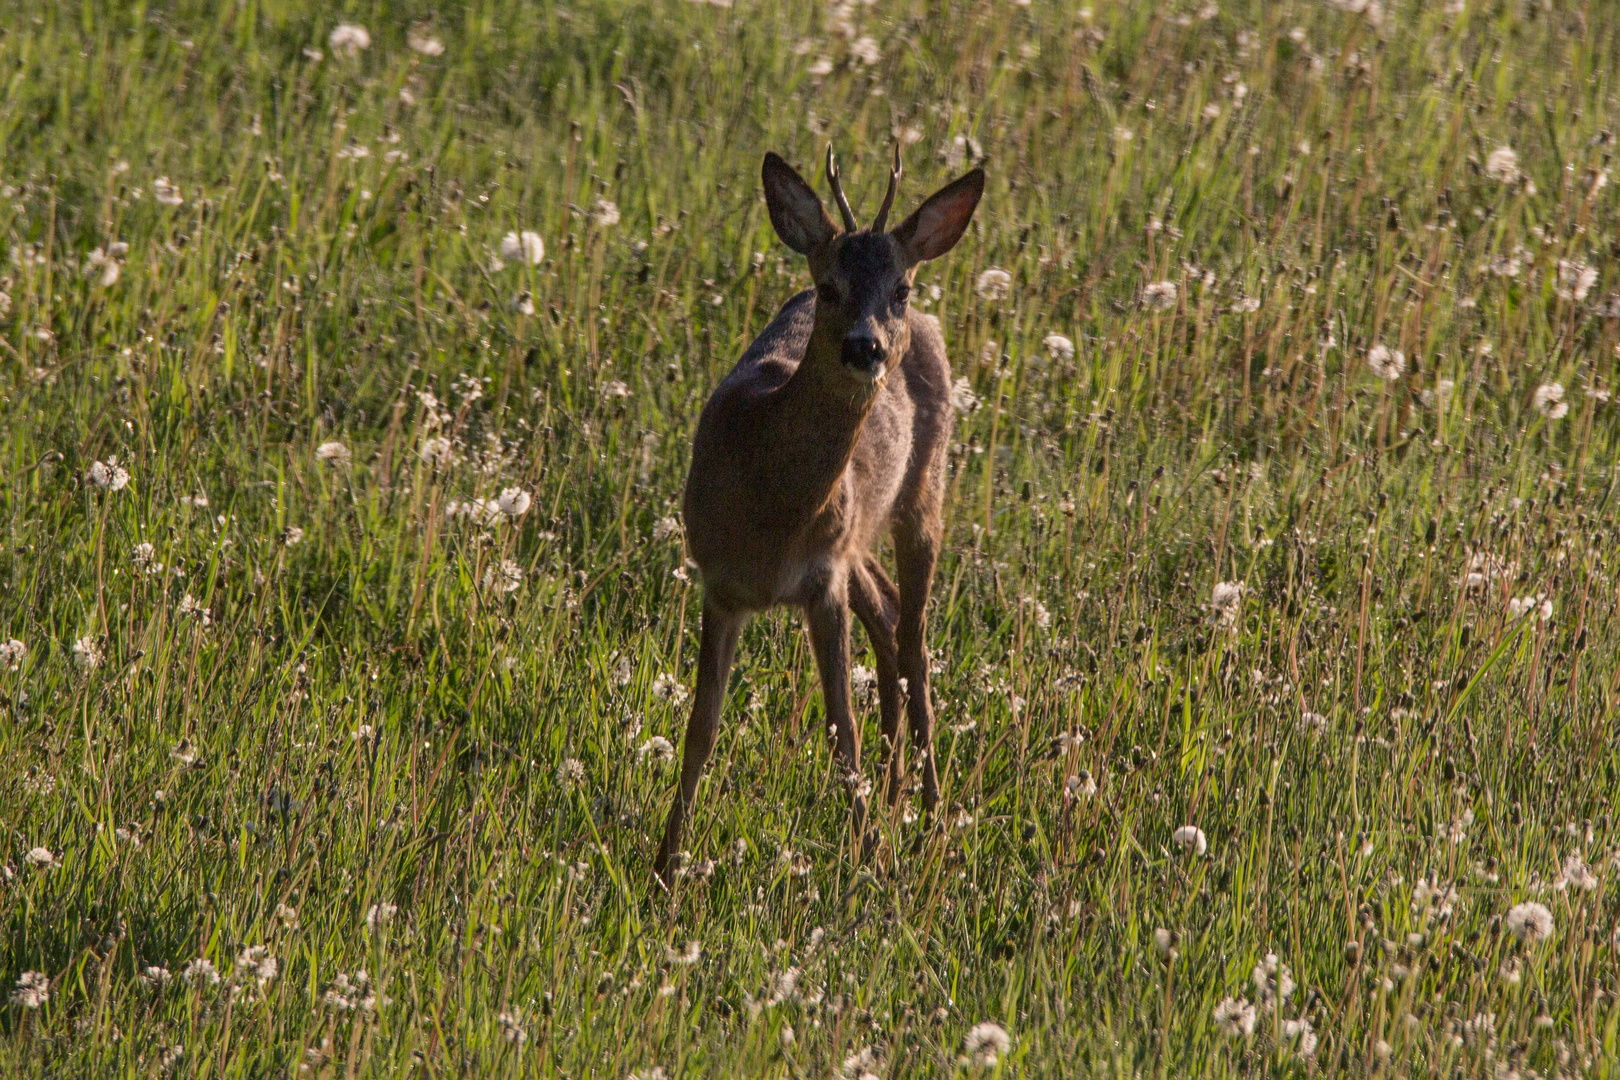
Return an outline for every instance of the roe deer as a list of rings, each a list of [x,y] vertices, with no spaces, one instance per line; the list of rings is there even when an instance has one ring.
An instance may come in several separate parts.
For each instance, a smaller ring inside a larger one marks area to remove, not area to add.
[[[946,454],[953,421],[950,368],[937,322],[908,308],[916,266],[947,253],[964,234],[983,192],[984,172],[977,168],[937,192],[891,233],[884,230],[902,170],[897,145],[886,197],[869,230],[860,228],[843,192],[830,144],[825,167],[845,227],[839,231],[810,185],[778,155],[766,153],[762,181],[774,230],[788,247],[807,257],[814,287],[789,299],[710,397],[699,418],[683,506],[688,550],[701,571],[703,606],[696,692],[685,737],[680,782],[653,869],[662,882],[678,850],[702,771],[714,748],[725,689],[741,629],[750,613],[787,603],[804,609],[837,759],[851,782],[856,835],[864,835],[865,803],[859,777],[859,738],[850,707],[849,611],[863,622],[876,655],[887,798],[899,800],[904,768],[898,737],[902,706],[921,761],[923,807],[931,814],[939,801],[924,615],[941,541]],[[893,536],[899,584],[890,581],[873,549],[885,529]]]

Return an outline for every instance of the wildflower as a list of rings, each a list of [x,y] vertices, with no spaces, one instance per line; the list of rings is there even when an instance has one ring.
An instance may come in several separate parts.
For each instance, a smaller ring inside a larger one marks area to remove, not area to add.
[[[508,1011],[503,1011],[497,1016],[497,1021],[501,1028],[503,1037],[510,1043],[520,1046],[528,1040],[528,1033],[522,1023],[520,1016]]]
[[[1066,792],[1071,798],[1078,797],[1091,798],[1097,794],[1098,788],[1096,781],[1088,770],[1082,769],[1079,773],[1068,778],[1065,785]]]
[[[556,771],[556,778],[558,783],[566,786],[583,778],[584,774],[584,767],[582,762],[573,758],[565,758],[559,765]]]
[[[236,974],[256,979],[261,986],[274,980],[279,972],[279,962],[266,946],[252,946],[241,949],[236,960]]]
[[[1228,625],[1235,624],[1247,586],[1242,582],[1218,582],[1213,588],[1211,596],[1211,607],[1216,621]]]
[[[99,668],[103,661],[103,655],[94,637],[87,635],[81,637],[75,641],[72,651],[76,665],[85,670],[93,670]]]
[[[1043,344],[1051,357],[1056,360],[1069,361],[1075,357],[1075,346],[1073,341],[1065,335],[1053,332],[1044,337]]]
[[[1485,170],[1487,176],[1502,183],[1513,183],[1520,175],[1517,153],[1509,147],[1503,146],[1492,151],[1486,159]]]
[[[975,289],[977,295],[983,299],[994,302],[1004,300],[1012,287],[1012,275],[1004,269],[992,267],[981,272],[976,278]]]
[[[807,70],[812,77],[821,78],[831,73],[834,67],[832,60],[827,57],[820,57],[811,64]]]
[[[295,526],[290,526],[285,530],[284,537],[284,545],[290,548],[298,545],[305,539],[305,532],[301,527]]]
[[[503,490],[497,500],[497,504],[501,513],[511,520],[522,516],[529,510],[531,503],[531,495],[521,488],[511,487]]]
[[[1219,118],[1221,111],[1219,104],[1214,102],[1210,102],[1205,105],[1201,111],[1201,116],[1207,121],[1213,121]]]
[[[1569,406],[1565,398],[1565,389],[1561,383],[1548,383],[1540,385],[1535,392],[1533,402],[1536,409],[1550,420],[1562,419],[1568,412]]]
[[[36,1010],[49,1000],[50,979],[41,971],[26,971],[16,980],[15,987],[10,997],[11,1003],[30,1010]]]
[[[434,468],[440,468],[453,463],[455,455],[452,441],[448,437],[436,436],[424,439],[420,453],[422,459]]]
[[[1598,278],[1597,268],[1574,260],[1560,259],[1557,264],[1557,283],[1555,287],[1555,294],[1563,299],[1578,301],[1583,301]]]
[[[1235,314],[1250,314],[1258,310],[1261,302],[1257,297],[1243,297],[1231,304],[1230,311]]]
[[[190,962],[181,972],[181,978],[190,985],[217,985],[220,981],[220,975],[214,964],[206,958],[199,957]]]
[[[349,448],[343,443],[339,441],[327,441],[316,447],[315,456],[318,462],[332,462],[338,465],[348,465],[351,460],[351,454]]]
[[[168,969],[159,965],[149,965],[143,969],[139,976],[140,983],[148,989],[161,991],[172,979],[172,974]]]
[[[290,930],[298,928],[300,924],[298,912],[296,908],[285,903],[278,903],[274,911],[275,918],[286,928]]]
[[[1393,381],[1400,378],[1405,371],[1406,359],[1402,351],[1379,344],[1369,349],[1367,356],[1367,362],[1374,375],[1384,380]]]
[[[1175,306],[1178,292],[1176,283],[1168,280],[1162,280],[1148,284],[1143,290],[1141,299],[1144,306],[1151,310],[1161,311],[1170,309]]]
[[[87,277],[92,276],[99,270],[100,274],[99,280],[102,287],[109,287],[119,280],[121,269],[116,257],[98,246],[88,254],[84,269]],[[122,248],[127,252],[128,244],[113,245]]]
[[[0,643],[0,665],[14,671],[19,669],[27,653],[27,646],[21,640],[11,639]]]
[[[483,578],[483,585],[487,590],[492,588],[501,593],[512,593],[522,586],[524,575],[524,569],[512,559],[505,559],[486,568]]]
[[[1510,617],[1517,619],[1534,612],[1539,614],[1540,621],[1546,622],[1551,619],[1553,612],[1553,605],[1551,599],[1542,594],[1511,598],[1508,605]]]
[[[872,669],[862,665],[855,665],[851,673],[852,689],[857,699],[863,702],[869,702],[877,686],[877,675]]]
[[[328,45],[335,55],[352,57],[371,46],[371,40],[368,30],[355,24],[341,23],[329,34]]]
[[[640,746],[637,751],[638,761],[645,761],[650,757],[659,762],[665,762],[671,760],[674,755],[674,748],[670,740],[661,736],[653,736]]]
[[[154,568],[155,546],[148,542],[142,542],[134,546],[132,553],[132,559],[136,568],[140,570],[148,570]],[[161,570],[161,564],[156,564],[156,569]]]
[[[365,916],[365,923],[368,931],[374,930],[378,927],[390,923],[398,912],[397,905],[384,902],[375,903],[369,907]]]
[[[1165,928],[1156,928],[1153,935],[1155,950],[1161,959],[1172,962],[1178,955],[1177,944],[1180,936]]]
[[[183,738],[170,751],[170,758],[185,766],[189,766],[197,760],[197,752],[188,739]]]
[[[1256,1007],[1243,998],[1226,997],[1219,1002],[1213,1011],[1213,1019],[1217,1030],[1229,1038],[1246,1037],[1252,1035],[1256,1025],[1257,1013]]]
[[[85,478],[88,483],[95,487],[103,490],[118,491],[127,487],[130,477],[129,473],[117,464],[117,458],[112,458],[108,462],[94,461],[90,468],[86,471]]]
[[[986,1021],[977,1024],[969,1030],[964,1040],[964,1051],[972,1064],[988,1069],[995,1067],[1001,1055],[1008,1053],[1011,1047],[1010,1037],[1003,1027],[993,1022]]]
[[[1275,953],[1269,953],[1251,970],[1251,981],[1257,993],[1256,1006],[1262,1010],[1272,1010],[1285,1005],[1296,987],[1289,967],[1281,962]]]
[[[1282,1034],[1284,1038],[1295,1042],[1295,1052],[1297,1057],[1305,1059],[1313,1056],[1318,1044],[1318,1037],[1308,1019],[1302,1018],[1297,1020],[1285,1020],[1282,1025]]]
[[[965,376],[956,380],[951,389],[951,403],[958,413],[967,414],[976,410],[981,404],[973,390],[969,379]]]
[[[1557,890],[1562,891],[1571,885],[1583,891],[1592,892],[1599,886],[1600,880],[1586,863],[1581,853],[1575,851],[1564,860],[1561,873],[1554,886]]]
[[[526,261],[531,265],[538,265],[543,261],[545,252],[543,240],[537,232],[525,230],[521,232],[514,231],[507,233],[501,242],[500,253],[505,259]]]
[[[882,58],[881,51],[875,39],[870,36],[862,36],[850,45],[850,52],[853,57],[862,64],[868,66],[876,65]]]
[[[198,601],[191,594],[187,593],[183,597],[178,609],[178,614],[183,617],[197,617],[201,623],[205,627],[211,624],[211,612]]]
[[[655,698],[668,701],[672,704],[677,706],[684,702],[688,694],[687,688],[673,675],[669,673],[661,673],[652,683],[651,690]]]
[[[407,44],[410,49],[422,55],[430,57],[436,57],[443,54],[445,47],[441,40],[429,34],[424,26],[412,27],[407,36]]]
[[[1185,825],[1176,829],[1172,835],[1172,842],[1184,852],[1190,852],[1195,856],[1202,856],[1206,853],[1208,846],[1207,837],[1203,830],[1193,825]]]
[[[654,541],[663,541],[673,538],[678,538],[682,532],[682,526],[680,520],[672,516],[666,516],[659,519],[654,525],[652,536]]]
[[[170,182],[167,177],[161,177],[153,182],[153,195],[157,202],[166,206],[181,206],[184,201],[180,188]]]
[[[665,953],[666,962],[672,965],[690,966],[694,965],[699,961],[701,954],[701,943],[694,940],[687,941],[684,951],[678,951],[673,947],[667,947]]]
[[[351,976],[341,972],[324,993],[322,1002],[335,1011],[371,1013],[375,1011],[379,999],[371,987],[371,981],[368,972],[361,968]]]
[[[59,868],[61,864],[57,857],[47,847],[37,846],[28,851],[24,857],[24,862],[31,867],[40,870],[47,870]]]
[[[1534,901],[1519,903],[1511,908],[1506,919],[1507,929],[1519,942],[1530,944],[1535,944],[1550,937],[1554,928],[1552,912],[1544,905]]]
[[[596,202],[592,220],[597,226],[605,228],[615,226],[620,222],[621,216],[620,210],[614,202],[600,198]]]
[[[846,1056],[841,1065],[838,1075],[845,1080],[865,1080],[869,1076],[874,1076],[880,1064],[878,1056],[871,1047],[864,1047]]]

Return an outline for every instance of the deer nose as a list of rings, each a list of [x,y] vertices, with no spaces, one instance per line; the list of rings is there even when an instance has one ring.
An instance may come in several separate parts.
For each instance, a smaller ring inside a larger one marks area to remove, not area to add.
[[[874,336],[868,333],[857,333],[846,336],[842,341],[841,358],[844,364],[861,370],[870,372],[881,364],[884,356],[884,350],[880,341]]]

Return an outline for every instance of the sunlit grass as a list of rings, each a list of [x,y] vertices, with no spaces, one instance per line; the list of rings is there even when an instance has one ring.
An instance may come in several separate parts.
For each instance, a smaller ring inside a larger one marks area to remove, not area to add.
[[[250,3],[0,5],[0,504],[4,509],[0,772],[1,1073],[22,1076],[800,1076],[1611,1075],[1616,1057],[1617,675],[1615,187],[1609,183],[1620,11],[1556,0],[1119,4],[699,4],[678,0],[328,7]],[[877,856],[857,860],[807,645],[791,612],[749,626],[690,835],[688,871],[666,895],[649,880],[695,665],[699,587],[683,563],[677,508],[693,424],[708,391],[807,274],[771,233],[757,178],[767,148],[809,169],[834,139],[856,207],[877,205],[892,139],[905,143],[904,206],[982,159],[990,186],[968,238],[920,276],[915,301],[940,318],[958,379],[946,550],[931,609],[944,815],[883,814]]]

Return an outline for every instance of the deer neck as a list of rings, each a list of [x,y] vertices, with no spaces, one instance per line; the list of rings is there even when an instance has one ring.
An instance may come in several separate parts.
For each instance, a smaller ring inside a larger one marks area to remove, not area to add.
[[[770,399],[769,417],[761,430],[760,458],[775,507],[795,520],[813,517],[834,497],[882,383],[854,380],[840,362],[836,343],[820,340],[821,335],[813,332],[804,357],[793,374]]]

